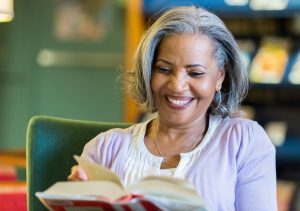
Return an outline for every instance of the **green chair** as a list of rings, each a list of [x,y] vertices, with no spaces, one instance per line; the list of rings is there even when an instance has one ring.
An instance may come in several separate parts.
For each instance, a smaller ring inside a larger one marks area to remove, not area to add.
[[[130,124],[122,123],[117,123],[95,122],[76,120],[58,118],[54,117],[40,116],[36,116],[30,120],[27,131],[26,155],[27,165],[27,205],[28,211],[39,211],[46,210],[44,206],[39,201],[35,196],[35,192],[43,191],[49,187],[54,183],[58,181],[62,181],[66,180],[72,166],[76,164],[73,158],[74,154],[80,155],[85,144],[94,137],[101,132],[109,129],[118,127],[121,128],[128,127]]]

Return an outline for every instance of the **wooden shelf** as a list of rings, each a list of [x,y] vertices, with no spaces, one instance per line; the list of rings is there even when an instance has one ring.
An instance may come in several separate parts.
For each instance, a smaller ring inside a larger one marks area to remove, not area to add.
[[[24,150],[18,150],[16,151],[0,151],[0,165],[9,165],[17,167],[21,167],[26,168],[26,154]]]

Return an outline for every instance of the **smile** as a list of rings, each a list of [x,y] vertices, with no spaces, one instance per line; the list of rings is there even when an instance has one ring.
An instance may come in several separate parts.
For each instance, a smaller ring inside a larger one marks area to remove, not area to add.
[[[171,96],[167,97],[168,102],[172,105],[178,107],[184,107],[188,105],[193,99],[194,98],[188,97],[169,97]]]

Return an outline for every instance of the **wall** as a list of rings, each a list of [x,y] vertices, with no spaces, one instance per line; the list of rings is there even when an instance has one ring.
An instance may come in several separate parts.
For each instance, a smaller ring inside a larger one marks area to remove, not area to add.
[[[124,41],[124,8],[120,5],[113,3],[107,7],[109,28],[107,34],[102,40],[90,41],[72,41],[60,40],[55,37],[53,32],[54,26],[54,18],[58,3],[63,1],[44,1],[31,0],[27,1],[15,1],[15,19],[9,23],[0,23],[0,150],[7,149],[17,149],[25,147],[26,129],[29,119],[35,115],[48,115],[68,118],[101,121],[122,121],[122,105],[123,101],[118,78],[123,61]],[[57,61],[47,65],[47,60],[38,60],[42,54],[43,50],[49,50],[57,56]],[[91,54],[92,60],[88,59]]]

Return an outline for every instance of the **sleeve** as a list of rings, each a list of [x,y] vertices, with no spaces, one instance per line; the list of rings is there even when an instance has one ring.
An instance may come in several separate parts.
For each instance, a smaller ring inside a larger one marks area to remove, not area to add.
[[[242,150],[244,155],[239,155],[241,160],[238,163],[238,175],[236,187],[236,199],[235,206],[237,211],[251,211],[255,210],[264,211],[273,211],[277,210],[276,187],[276,181],[275,148],[262,127],[256,123],[253,126],[252,130],[249,130],[249,142],[247,145],[247,149]]]

